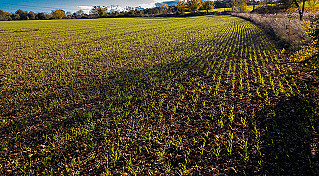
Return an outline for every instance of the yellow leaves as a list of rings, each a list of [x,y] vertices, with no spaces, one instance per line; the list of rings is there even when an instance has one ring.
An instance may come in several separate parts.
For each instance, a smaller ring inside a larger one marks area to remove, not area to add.
[[[284,54],[286,50],[283,48],[281,52],[281,54]]]
[[[308,30],[310,26],[311,22],[309,21],[304,21],[304,25],[301,27],[306,31],[303,33],[308,34],[310,33]]]
[[[291,58],[295,61],[299,62],[302,61],[303,61],[309,58],[314,54],[315,54],[315,48],[314,48],[311,46],[303,46],[303,47],[294,54],[293,54]],[[310,64],[305,63],[305,65],[309,67],[310,66],[312,65]]]
[[[186,4],[188,9],[193,12],[195,12],[200,8],[202,4],[201,4],[200,0],[187,0]]]
[[[319,7],[305,7],[304,12],[310,13],[314,13],[319,11]],[[298,8],[294,7],[292,7],[288,9],[287,8],[286,12],[293,13],[298,13]]]
[[[177,9],[183,11],[184,11],[186,7],[186,3],[185,0],[181,0],[179,1],[178,1],[177,5]]]
[[[57,19],[61,19],[65,17],[66,17],[65,12],[66,11],[60,10],[56,10],[52,12],[52,14],[53,18]]]
[[[207,10],[207,13],[209,9],[210,10],[214,9],[214,2],[212,1],[206,1],[202,3],[202,8],[203,10]]]

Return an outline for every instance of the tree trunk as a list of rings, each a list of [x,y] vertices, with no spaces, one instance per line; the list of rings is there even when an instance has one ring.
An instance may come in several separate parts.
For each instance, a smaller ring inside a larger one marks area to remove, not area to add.
[[[305,1],[307,0],[303,0],[302,12],[302,16],[300,20],[302,20],[305,6]]]
[[[301,22],[303,18],[304,9],[305,5],[305,1],[307,0],[303,0],[302,10],[301,8],[300,10],[300,7],[297,1],[298,0],[293,0],[294,3],[297,7],[300,18]]]

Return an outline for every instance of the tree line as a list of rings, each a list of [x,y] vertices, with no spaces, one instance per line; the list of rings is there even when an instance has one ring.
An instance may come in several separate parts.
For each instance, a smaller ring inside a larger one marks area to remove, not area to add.
[[[273,3],[273,0],[262,0],[258,1],[254,0],[215,0],[217,1],[207,0],[201,3],[201,0],[181,0],[175,5],[169,6],[166,4],[161,5],[163,6],[144,9],[137,9],[133,7],[128,7],[123,11],[119,12],[115,11],[110,12],[107,6],[93,6],[89,14],[84,13],[84,11],[80,10],[74,13],[64,11],[60,9],[54,10],[50,13],[37,13],[24,11],[20,9],[14,13],[6,12],[0,10],[0,21],[23,20],[37,20],[60,19],[69,19],[88,18],[111,17],[130,17],[165,16],[184,16],[187,11],[189,15],[196,14],[206,14],[202,12],[205,11],[207,15],[208,12],[215,8],[228,8],[232,7],[232,11],[245,12],[248,5],[252,5]],[[279,7],[286,9],[292,6],[296,6],[300,15],[301,20],[303,15],[306,0],[277,0],[278,5],[274,6],[268,6],[274,9]],[[315,1],[317,2],[319,0],[307,0],[309,3]]]
[[[165,4],[159,7],[150,8],[144,9],[136,9],[131,7],[127,7],[126,10],[119,12],[115,11],[110,13],[107,6],[93,6],[91,10],[90,9],[90,14],[86,14],[82,9],[74,13],[68,12],[63,11],[65,10],[60,9],[54,10],[50,13],[37,13],[30,11],[24,11],[20,9],[15,12],[16,13],[5,12],[2,10],[0,10],[0,21],[23,20],[38,20],[61,19],[71,19],[86,18],[109,17],[116,17],[147,16],[163,16],[171,14],[178,15],[184,15],[185,12],[197,13],[200,10],[205,10],[207,14],[210,10],[214,9],[215,5],[214,1],[209,0],[202,2],[199,0],[181,0],[174,6],[169,6]],[[223,1],[219,1],[218,5],[221,6]],[[225,0],[225,4],[226,3],[231,0]]]
[[[86,14],[81,10],[78,11],[72,14],[71,12],[65,12],[65,11],[60,9],[52,11],[51,13],[46,13],[40,12],[42,13],[37,13],[30,11],[30,12],[19,9],[15,13],[5,12],[2,10],[0,10],[0,21],[22,20],[40,20],[59,19],[65,19],[70,18],[68,19],[75,18],[88,18],[88,15]]]

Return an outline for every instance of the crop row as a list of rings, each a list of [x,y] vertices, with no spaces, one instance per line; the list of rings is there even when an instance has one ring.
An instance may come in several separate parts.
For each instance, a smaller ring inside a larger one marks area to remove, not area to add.
[[[297,97],[306,97],[308,90],[307,84],[298,82],[298,78],[292,74],[295,68],[290,66],[275,64],[284,60],[281,53],[262,31],[252,24],[239,18],[224,16],[215,17],[208,16],[187,18],[113,19],[16,22],[6,22],[1,30],[0,50],[1,56],[0,129],[1,137],[0,155],[1,173],[26,174],[67,174],[138,175],[142,174],[157,175],[164,173],[173,175],[204,174],[263,174],[287,171],[286,165],[276,165],[279,159],[290,162],[289,154],[304,164],[305,172],[313,172],[314,161],[308,153],[309,145],[317,152],[318,146],[315,136],[316,132],[317,116],[313,115],[316,106],[307,101],[296,105],[301,113],[298,120],[287,123],[289,128],[293,126],[297,135],[298,143],[306,143],[295,148],[285,139],[292,138],[293,134],[288,133],[281,120],[289,117],[285,103]],[[310,117],[310,121],[303,121],[304,117]],[[310,136],[301,140],[304,135]],[[293,154],[297,149],[301,152]]]

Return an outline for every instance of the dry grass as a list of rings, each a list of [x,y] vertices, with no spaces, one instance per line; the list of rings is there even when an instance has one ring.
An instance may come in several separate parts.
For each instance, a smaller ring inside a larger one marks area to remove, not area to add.
[[[298,20],[298,14],[294,13],[266,14],[262,14],[240,13],[234,13],[231,15],[240,17],[250,21],[260,26],[265,29],[268,33],[272,35],[279,40],[279,44],[285,47],[289,47],[292,49],[298,49],[301,43],[304,43],[310,40],[306,33],[308,27],[310,16],[317,15],[313,13],[312,14],[308,13],[305,14],[305,19],[308,19],[304,21]]]

